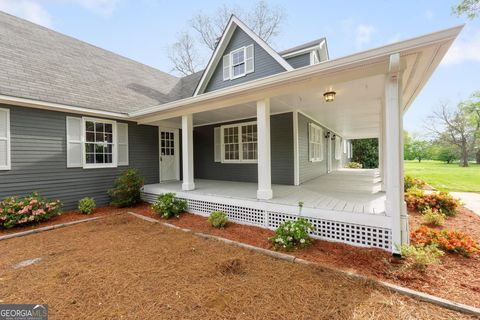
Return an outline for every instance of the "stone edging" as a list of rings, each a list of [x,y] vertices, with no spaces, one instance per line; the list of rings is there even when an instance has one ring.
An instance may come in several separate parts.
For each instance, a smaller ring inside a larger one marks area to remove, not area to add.
[[[131,212],[127,213],[149,222],[161,224],[167,227],[180,230],[185,232],[189,232],[204,239],[215,240],[240,247],[266,255],[278,259],[300,264],[315,266],[328,270],[342,273],[354,279],[365,281],[372,282],[383,288],[423,301],[427,302],[449,309],[472,315],[480,316],[480,308],[470,306],[414,290],[386,282],[378,280],[362,275],[329,267],[322,266],[313,262],[298,258],[294,256],[279,252],[261,248],[220,237],[202,233],[196,233],[189,229],[183,228],[148,217]]]
[[[103,216],[101,217],[94,217],[86,219],[78,220],[59,224],[47,226],[21,232],[9,234],[2,236],[0,236],[0,241],[24,236],[28,235],[56,229],[65,227],[82,223],[87,222],[88,222],[104,218],[107,216]]]

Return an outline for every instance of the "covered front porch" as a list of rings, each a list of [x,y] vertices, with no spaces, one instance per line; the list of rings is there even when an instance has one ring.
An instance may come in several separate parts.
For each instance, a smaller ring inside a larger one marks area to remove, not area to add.
[[[304,202],[302,214],[312,222],[316,229],[312,235],[323,239],[365,246],[378,247],[398,253],[398,245],[408,243],[409,234],[403,186],[403,115],[433,72],[458,32],[457,28],[360,53],[201,94],[182,100],[142,110],[133,115],[138,123],[153,125],[172,130],[173,135],[165,134],[165,156],[160,150],[160,161],[170,155],[175,155],[168,170],[177,181],[145,186],[143,198],[152,202],[161,192],[175,192],[179,198],[185,199],[191,212],[206,215],[218,210],[226,211],[230,220],[275,229],[281,222],[298,217],[298,201]],[[379,144],[379,168],[375,171],[347,171],[341,169],[349,158],[343,141],[377,137]],[[334,99],[325,99],[324,94],[334,92]]]

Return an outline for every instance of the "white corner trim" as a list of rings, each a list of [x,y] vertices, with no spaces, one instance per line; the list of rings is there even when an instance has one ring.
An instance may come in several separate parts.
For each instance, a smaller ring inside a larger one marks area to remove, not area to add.
[[[298,186],[299,184],[300,186],[299,167],[299,142],[298,121],[298,111],[294,109],[292,119],[293,117],[293,142],[294,152],[293,157],[294,155],[294,185]]]
[[[262,39],[257,35],[239,19],[236,16],[232,15],[208,63],[196,88],[193,96],[196,96],[204,91],[205,87],[212,75],[217,64],[223,56],[221,55],[224,51],[236,27],[239,27],[248,35],[261,47],[268,53],[283,67],[288,71],[294,70],[292,66]]]
[[[1,113],[2,112],[6,112],[6,137],[4,138],[0,138],[1,139],[6,142],[6,165],[4,166],[0,166],[0,171],[4,171],[11,170],[11,142],[10,121],[10,109],[6,108],[0,108]]]

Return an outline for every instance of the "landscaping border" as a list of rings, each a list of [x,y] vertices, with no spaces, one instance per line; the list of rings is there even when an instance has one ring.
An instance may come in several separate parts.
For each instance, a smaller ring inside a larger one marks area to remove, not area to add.
[[[68,222],[54,225],[47,226],[25,231],[23,231],[16,233],[9,234],[2,236],[0,236],[0,241],[24,236],[52,230],[61,228],[86,222],[94,221],[100,219],[107,217],[108,216],[103,216],[99,217],[95,217]]]
[[[480,308],[470,306],[414,290],[382,281],[359,274],[323,266],[313,262],[298,258],[288,254],[261,248],[236,241],[216,236],[203,233],[195,232],[189,229],[183,228],[132,212],[127,213],[131,215],[149,222],[161,224],[167,227],[180,230],[184,232],[188,232],[205,239],[220,241],[224,243],[237,246],[269,256],[278,259],[300,264],[313,266],[336,272],[339,272],[344,274],[351,278],[364,281],[372,282],[383,288],[423,301],[430,303],[452,310],[477,316],[480,316]]]

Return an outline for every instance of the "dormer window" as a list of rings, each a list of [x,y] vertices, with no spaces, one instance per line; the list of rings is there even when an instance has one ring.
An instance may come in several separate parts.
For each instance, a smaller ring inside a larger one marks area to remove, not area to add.
[[[223,56],[223,77],[224,81],[228,80],[232,80],[241,77],[245,76],[247,74],[254,72],[254,48],[253,44],[248,46],[242,47],[230,52],[229,54]]]

